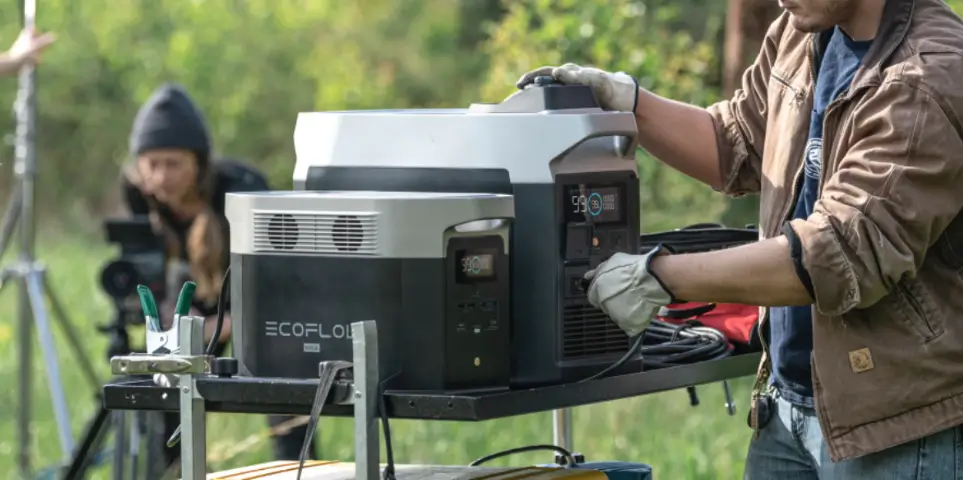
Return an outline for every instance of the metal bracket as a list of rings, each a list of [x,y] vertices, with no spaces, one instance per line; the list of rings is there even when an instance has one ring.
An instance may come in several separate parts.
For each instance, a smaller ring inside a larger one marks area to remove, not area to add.
[[[355,480],[378,480],[380,476],[380,466],[378,412],[379,401],[381,393],[379,389],[379,377],[378,336],[376,322],[372,321],[351,323],[353,341],[354,385],[355,465]]]
[[[175,374],[192,374],[199,375],[211,373],[211,356],[201,355],[196,356],[168,355],[135,354],[133,355],[112,357],[110,360],[111,372],[115,375]]]
[[[202,480],[206,478],[206,424],[204,400],[197,390],[195,374],[181,372],[178,379],[178,385],[180,393],[181,444],[182,479],[187,480]],[[204,317],[196,316],[187,316],[178,318],[179,342],[180,350],[185,359],[191,359],[204,354]]]

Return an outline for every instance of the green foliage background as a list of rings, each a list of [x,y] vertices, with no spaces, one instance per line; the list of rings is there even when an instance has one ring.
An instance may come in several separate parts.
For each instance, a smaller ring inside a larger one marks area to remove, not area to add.
[[[572,62],[628,72],[659,94],[704,106],[720,98],[720,58],[726,1],[711,0],[39,0],[39,28],[57,32],[59,40],[46,56],[38,77],[39,219],[44,228],[68,234],[40,236],[39,256],[52,265],[52,283],[73,312],[88,352],[99,362],[106,342],[93,328],[110,317],[112,309],[94,281],[111,249],[86,235],[100,229],[96,218],[116,210],[118,166],[128,160],[127,137],[136,108],[164,80],[184,84],[206,113],[218,152],[250,161],[267,171],[275,188],[290,188],[294,157],[292,137],[297,112],[315,110],[435,107],[463,107],[472,102],[497,102],[512,92],[516,77],[535,66]],[[578,408],[575,415],[577,447],[594,460],[619,459],[652,463],[658,478],[740,478],[749,433],[745,426],[746,378],[734,382],[734,396],[741,409],[734,418],[725,415],[719,386],[701,388],[703,407],[692,409],[683,391]],[[495,450],[548,441],[552,431],[548,413],[475,424],[400,421],[391,425],[397,456],[403,462],[462,464]],[[721,219],[733,226],[754,221],[754,198],[730,201],[640,153],[644,227],[650,231]],[[257,416],[211,415],[209,442],[212,468],[226,468],[270,460],[264,420]],[[56,435],[39,356],[34,363],[35,465],[47,465],[57,460]],[[94,407],[93,393],[80,377],[59,333],[57,338],[75,433]],[[16,359],[13,291],[0,296],[0,385],[16,385]],[[0,446],[0,478],[15,478],[15,387],[0,390]],[[324,420],[319,433],[323,458],[352,459],[351,420]],[[12,42],[18,32],[16,2],[0,2],[0,38]],[[9,189],[13,151],[0,147],[0,199]],[[0,79],[0,106],[13,104],[16,80]],[[495,463],[518,465],[545,462],[545,456],[528,454]],[[0,132],[13,133],[13,116],[0,116]],[[392,142],[392,132],[379,132],[371,141]],[[950,0],[952,8],[963,12],[963,0]],[[93,478],[109,478],[103,469]]]
[[[473,101],[498,101],[512,91],[515,78],[533,66],[571,61],[627,71],[658,93],[704,105],[717,98],[720,41],[725,2],[709,0],[514,1],[480,0],[367,0],[361,3],[332,0],[141,0],[124,2],[49,0],[39,3],[39,27],[57,32],[60,40],[48,53],[38,79],[39,115],[40,202],[54,221],[108,211],[116,205],[115,181],[119,164],[127,160],[126,142],[134,112],[150,92],[163,81],[177,81],[186,86],[207,114],[218,152],[251,161],[268,172],[275,188],[290,188],[293,159],[292,133],[297,112],[313,110],[433,107],[462,107]],[[684,223],[717,219],[727,201],[641,155],[646,228],[671,228]],[[15,80],[0,91],[0,105],[12,103],[15,93]],[[0,6],[3,18],[17,18],[19,12],[13,2]],[[0,38],[14,38],[18,26],[10,22],[0,29]],[[13,118],[0,118],[0,131],[13,131]],[[0,158],[9,160],[13,151],[6,149]],[[388,131],[378,140],[392,141]]]
[[[76,216],[107,211],[116,206],[116,170],[128,157],[126,149],[130,123],[141,101],[164,80],[185,84],[207,115],[218,152],[251,161],[268,172],[275,188],[289,188],[294,160],[292,134],[297,112],[312,110],[435,107],[462,107],[473,101],[496,102],[512,91],[515,78],[537,65],[573,62],[626,71],[659,94],[705,106],[719,98],[720,55],[726,2],[711,0],[371,0],[356,2],[334,0],[44,0],[38,3],[39,28],[56,31],[60,39],[48,53],[38,77],[39,198],[51,222],[62,223]],[[640,154],[645,228],[651,230],[719,219],[730,202]],[[11,175],[12,148],[0,149],[0,181]],[[0,105],[12,105],[16,88],[13,77],[0,90]],[[11,20],[20,16],[16,2],[0,3],[0,16]],[[752,209],[724,217],[730,225],[753,221]],[[19,25],[8,20],[0,29],[0,38],[14,39]],[[0,132],[13,132],[13,115],[0,117]],[[949,0],[954,9],[963,4],[962,0]],[[387,131],[378,140],[392,141]]]

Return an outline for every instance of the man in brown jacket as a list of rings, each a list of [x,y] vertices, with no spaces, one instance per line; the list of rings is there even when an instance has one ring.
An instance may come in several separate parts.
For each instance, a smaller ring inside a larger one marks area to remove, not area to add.
[[[635,112],[642,147],[669,165],[729,195],[761,194],[759,243],[712,253],[676,255],[661,248],[647,255],[616,255],[590,272],[589,300],[631,334],[641,332],[660,307],[676,300],[752,304],[769,309],[761,318],[765,350],[758,374],[749,421],[754,431],[747,458],[746,478],[963,478],[963,222],[963,22],[940,0],[779,0],[786,12],[771,25],[755,63],[745,72],[741,89],[730,99],[704,109],[668,100],[640,88],[629,75],[569,64],[533,70],[519,80],[520,89],[540,75],[552,75],[563,83],[589,85],[605,109]]]

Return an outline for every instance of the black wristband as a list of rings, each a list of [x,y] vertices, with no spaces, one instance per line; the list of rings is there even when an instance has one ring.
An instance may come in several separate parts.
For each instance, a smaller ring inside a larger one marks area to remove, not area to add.
[[[660,286],[670,297],[670,304],[681,303],[685,303],[676,298],[676,297],[668,288],[658,275],[651,269],[651,264],[654,258],[656,258],[661,251],[664,250],[671,254],[675,253],[672,248],[660,243],[650,252],[646,264],[646,271],[657,281]]]
[[[790,248],[790,253],[795,269],[796,274],[812,299],[815,300],[814,289],[811,278],[803,263],[803,250],[801,242],[796,232],[792,227],[790,222],[786,221],[781,228],[782,232],[787,238]]]

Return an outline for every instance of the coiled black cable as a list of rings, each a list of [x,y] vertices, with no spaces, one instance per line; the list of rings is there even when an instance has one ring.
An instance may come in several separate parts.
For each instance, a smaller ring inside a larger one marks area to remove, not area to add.
[[[677,325],[659,320],[654,320],[645,330],[640,351],[642,355],[643,369],[655,369],[706,362],[726,358],[732,356],[732,348],[723,333],[716,329],[702,325],[696,320]]]
[[[600,372],[580,381],[580,383],[602,378],[619,368],[638,354],[641,354],[643,370],[649,370],[716,360],[731,356],[732,350],[725,336],[718,330],[704,326],[693,320],[678,325],[659,320],[653,320],[643,333],[635,337],[628,351],[617,361]]]
[[[724,334],[713,328],[704,326],[693,320],[678,325],[659,320],[653,320],[643,333],[634,337],[630,348],[620,359],[598,373],[580,381],[581,383],[599,379],[618,369],[637,354],[642,356],[643,370],[650,370],[717,360],[731,356],[732,350]],[[577,464],[573,455],[563,448],[553,445],[530,445],[497,452],[480,458],[468,465],[476,466],[488,461],[512,454],[541,450],[552,450],[562,454],[566,459],[566,469]]]

